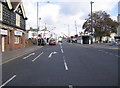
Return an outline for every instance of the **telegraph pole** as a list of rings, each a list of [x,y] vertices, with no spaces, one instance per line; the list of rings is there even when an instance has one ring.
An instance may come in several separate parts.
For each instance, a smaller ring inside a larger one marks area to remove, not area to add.
[[[70,36],[69,25],[68,23],[68,38]]]
[[[119,25],[118,26],[117,35],[120,35],[120,0],[118,3],[118,15],[117,20],[118,18],[118,23]]]
[[[38,23],[39,17],[38,19],[39,15],[39,2],[37,2],[37,30],[38,28]]]
[[[90,3],[91,5],[91,32],[93,32],[93,20],[92,9],[92,4],[95,3],[91,1]]]
[[[77,36],[77,29],[76,20],[75,23],[76,34]]]

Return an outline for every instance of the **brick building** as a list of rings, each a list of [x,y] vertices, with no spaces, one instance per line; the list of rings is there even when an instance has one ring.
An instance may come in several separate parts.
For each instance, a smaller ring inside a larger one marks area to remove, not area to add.
[[[14,50],[20,48],[25,47],[25,41],[26,21],[27,20],[24,9],[23,5],[21,1],[22,0],[17,1],[19,0],[16,1],[18,2],[11,2],[11,0],[3,0],[3,2],[0,1],[0,33],[1,37],[0,35],[1,51],[4,52]]]

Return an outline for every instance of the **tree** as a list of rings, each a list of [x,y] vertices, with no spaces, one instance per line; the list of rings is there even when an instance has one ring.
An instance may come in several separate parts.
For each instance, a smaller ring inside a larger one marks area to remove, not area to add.
[[[104,11],[99,11],[95,12],[91,15],[93,15],[93,19],[92,22],[93,20],[93,25],[92,26],[94,30],[94,34],[95,37],[99,37],[100,41],[99,39],[100,43],[102,41],[102,37],[104,36],[108,36],[109,37],[111,33],[117,33],[117,31],[118,23],[114,20],[111,19],[109,14],[108,14]],[[93,31],[92,29],[91,31],[91,16],[89,13],[88,17],[83,25],[83,29],[86,30],[83,32],[87,33],[86,32],[88,33]]]

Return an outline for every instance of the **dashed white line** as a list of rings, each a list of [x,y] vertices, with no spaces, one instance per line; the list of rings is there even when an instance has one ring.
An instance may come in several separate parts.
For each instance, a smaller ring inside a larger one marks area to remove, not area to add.
[[[109,53],[109,55],[113,55],[115,54]]]
[[[108,54],[110,53],[106,52],[104,53]]]
[[[52,51],[48,57],[49,58],[51,58],[53,53]]]
[[[62,46],[60,42],[60,47],[62,50]]]
[[[43,52],[34,59],[31,61],[33,62],[43,54]]]
[[[11,81],[17,76],[15,75],[12,77],[3,84],[0,86],[0,88],[1,88],[7,84]]]
[[[62,50],[62,45],[61,48]]]
[[[63,49],[61,49],[61,52],[64,53]]]
[[[73,88],[73,86],[71,85],[67,86],[70,88]]]
[[[65,70],[68,70],[68,68],[67,64],[65,60],[65,57],[63,57],[64,62]]]
[[[97,51],[101,51],[103,50],[99,50]]]

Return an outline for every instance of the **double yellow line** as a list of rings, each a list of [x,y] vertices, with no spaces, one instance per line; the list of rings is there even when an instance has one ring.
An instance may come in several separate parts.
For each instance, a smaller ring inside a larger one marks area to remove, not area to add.
[[[5,61],[0,63],[0,65],[2,65],[6,63],[10,62],[22,56],[30,53],[38,49],[39,48],[33,50],[32,48],[29,52],[26,52],[23,54],[18,55],[15,57]],[[42,45],[41,47],[43,47]]]

